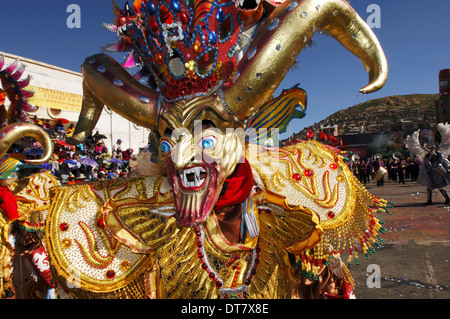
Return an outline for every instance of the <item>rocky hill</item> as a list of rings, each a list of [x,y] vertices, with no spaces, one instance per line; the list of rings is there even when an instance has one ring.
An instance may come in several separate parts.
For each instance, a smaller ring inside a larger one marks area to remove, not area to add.
[[[439,94],[416,94],[414,95],[399,95],[386,97],[367,101],[337,112],[310,127],[305,128],[297,134],[294,134],[294,138],[304,139],[309,128],[316,133],[328,127],[338,126],[338,136],[357,134],[388,132],[417,128],[417,126],[423,128],[434,127],[436,119],[435,100],[439,98]]]

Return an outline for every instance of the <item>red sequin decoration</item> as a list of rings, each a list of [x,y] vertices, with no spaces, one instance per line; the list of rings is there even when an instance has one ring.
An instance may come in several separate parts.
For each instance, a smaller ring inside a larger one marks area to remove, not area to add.
[[[99,228],[103,228],[105,227],[103,218],[101,218],[97,220],[97,225]]]
[[[59,227],[61,231],[67,231],[69,227],[67,223],[61,223]]]
[[[312,175],[314,174],[312,170],[305,170],[304,175],[308,177],[314,176]]]

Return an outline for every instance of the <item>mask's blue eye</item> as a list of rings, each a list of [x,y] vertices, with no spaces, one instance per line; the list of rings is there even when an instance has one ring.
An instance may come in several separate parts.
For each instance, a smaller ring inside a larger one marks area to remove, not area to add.
[[[160,149],[163,153],[168,153],[172,150],[172,146],[169,142],[164,140],[164,141],[161,142]]]
[[[201,140],[201,144],[202,148],[207,149],[211,149],[215,146],[216,142],[216,139],[213,137],[206,137]]]

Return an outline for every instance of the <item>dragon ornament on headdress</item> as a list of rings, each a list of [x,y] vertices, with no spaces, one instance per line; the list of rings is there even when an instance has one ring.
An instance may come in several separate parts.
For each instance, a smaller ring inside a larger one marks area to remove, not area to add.
[[[105,105],[125,118],[150,130],[153,159],[164,169],[160,176],[147,171],[147,176],[52,189],[52,206],[46,222],[46,238],[54,276],[62,287],[75,296],[85,298],[292,298],[318,297],[335,272],[347,292],[354,286],[345,264],[336,262],[345,251],[358,262],[358,248],[368,257],[373,252],[384,230],[375,214],[387,210],[389,203],[368,193],[352,174],[339,151],[314,141],[299,141],[278,147],[268,145],[262,136],[271,129],[284,130],[292,118],[305,116],[306,92],[297,87],[285,90],[277,97],[272,96],[298,55],[308,44],[315,33],[321,31],[330,35],[361,60],[369,76],[369,84],[360,91],[364,93],[374,92],[384,85],[387,75],[387,63],[381,46],[372,31],[345,0],[316,0],[256,2],[255,8],[249,8],[247,1],[181,1],[137,0],[122,9],[115,4],[116,21],[104,26],[118,35],[118,42],[104,47],[107,52],[129,52],[122,64],[105,54],[98,54],[87,58],[82,66],[84,95],[82,110],[71,142],[77,144],[91,134]]]

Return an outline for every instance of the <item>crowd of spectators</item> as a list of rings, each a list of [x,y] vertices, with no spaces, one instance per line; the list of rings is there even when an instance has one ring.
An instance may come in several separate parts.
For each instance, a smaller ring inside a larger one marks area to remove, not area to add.
[[[386,174],[382,180],[378,181],[377,186],[383,186],[384,179],[403,184],[408,180],[413,181],[417,180],[421,164],[420,159],[413,157],[402,157],[400,158],[390,158],[367,160],[367,159],[351,161],[348,164],[354,175],[358,178],[360,182],[366,185],[370,180],[374,180],[377,172],[380,166],[386,169]]]
[[[46,170],[50,171],[59,180],[62,185],[70,185],[98,180],[114,179],[127,177],[131,171],[130,162],[134,152],[132,148],[122,149],[122,139],[117,139],[112,148],[112,149],[107,148],[105,140],[108,139],[98,131],[94,134],[89,136],[84,142],[74,146],[67,143],[66,140],[72,136],[74,131],[74,123],[69,123],[65,126],[62,120],[57,121],[51,125],[50,120],[45,120],[35,119],[35,124],[41,126],[49,135],[53,142],[53,153],[50,161],[38,167],[28,167],[19,171],[19,177],[23,177],[39,171]],[[39,144],[31,138],[25,137],[13,144],[12,151],[17,153],[21,153],[25,155],[29,158],[39,158],[43,152]]]

